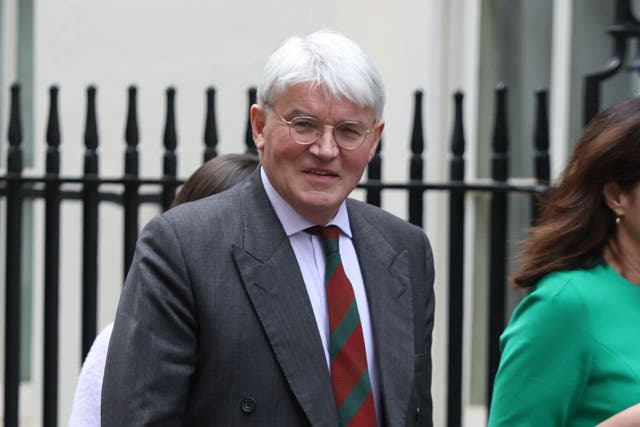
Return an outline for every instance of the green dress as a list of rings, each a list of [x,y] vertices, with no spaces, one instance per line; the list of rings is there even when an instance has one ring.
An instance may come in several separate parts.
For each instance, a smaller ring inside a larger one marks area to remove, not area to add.
[[[591,427],[622,410],[640,401],[640,287],[628,281],[608,265],[604,264],[589,270],[578,270],[552,273],[544,277],[517,307],[500,341],[502,354],[495,382],[489,420],[489,427],[502,426],[552,426]]]

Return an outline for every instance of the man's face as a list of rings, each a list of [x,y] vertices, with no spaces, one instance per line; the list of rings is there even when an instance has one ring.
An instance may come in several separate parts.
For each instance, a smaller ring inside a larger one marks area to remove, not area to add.
[[[364,108],[344,99],[339,102],[328,100],[320,87],[310,91],[308,85],[297,85],[289,88],[271,108],[264,109],[256,105],[252,107],[251,112],[254,141],[259,151],[262,165],[271,183],[278,192],[300,215],[317,224],[324,225],[335,215],[340,205],[357,185],[362,176],[365,167],[374,155],[384,124],[380,122],[374,125],[374,114],[370,109]],[[374,130],[367,135],[364,143],[355,149],[347,150],[339,147],[334,140],[331,127],[325,127],[323,133],[317,141],[309,145],[303,145],[295,142],[290,135],[289,128],[278,115],[289,121],[298,116],[314,117],[329,125],[344,121],[355,121],[364,124],[369,128],[375,126]]]

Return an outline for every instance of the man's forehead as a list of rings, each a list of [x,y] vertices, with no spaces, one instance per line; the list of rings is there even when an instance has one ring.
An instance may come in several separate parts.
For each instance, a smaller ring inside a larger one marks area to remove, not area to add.
[[[368,115],[373,114],[370,108],[361,106],[350,100],[346,96],[337,97],[330,94],[321,86],[313,86],[309,84],[299,84],[288,87],[276,101],[277,105],[286,110],[288,114],[301,113],[309,114],[328,113],[344,113],[362,115]]]
[[[343,101],[348,101],[346,97],[337,94],[333,94],[324,86],[320,84],[304,83],[298,83],[289,86],[284,89],[279,99],[290,100],[294,100],[301,99],[299,100],[312,99],[319,102],[330,103],[342,103]]]

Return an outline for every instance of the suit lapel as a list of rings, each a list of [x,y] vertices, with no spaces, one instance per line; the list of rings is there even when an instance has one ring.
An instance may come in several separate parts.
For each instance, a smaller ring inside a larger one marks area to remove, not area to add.
[[[291,389],[312,425],[317,426],[336,426],[337,415],[333,398],[330,376],[308,295],[294,254],[287,237],[270,204],[257,173],[241,193],[244,233],[242,246],[233,247],[233,254],[245,287]]]
[[[350,202],[348,207],[354,245],[357,253],[367,293],[378,363],[379,380],[385,425],[404,425],[414,379],[414,339],[412,294],[408,276],[409,266],[409,257],[406,250],[398,253],[389,245],[384,236],[361,215],[357,205]]]

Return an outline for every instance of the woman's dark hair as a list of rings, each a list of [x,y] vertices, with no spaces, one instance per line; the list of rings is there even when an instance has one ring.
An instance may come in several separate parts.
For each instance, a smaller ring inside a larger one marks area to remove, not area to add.
[[[194,201],[226,190],[245,179],[254,172],[260,162],[256,155],[248,154],[226,154],[210,159],[199,167],[187,180],[182,186],[171,204],[171,208],[186,202]]]
[[[513,284],[520,287],[531,288],[545,275],[551,272],[592,267],[601,262],[603,249],[612,235],[615,225],[615,216],[604,201],[603,188],[606,182],[615,182],[627,191],[640,179],[640,98],[633,98],[616,103],[597,115],[586,127],[564,172],[560,184],[552,188],[547,198],[541,200],[543,209],[536,226],[532,228],[529,238],[519,258],[521,267],[512,277]]]

